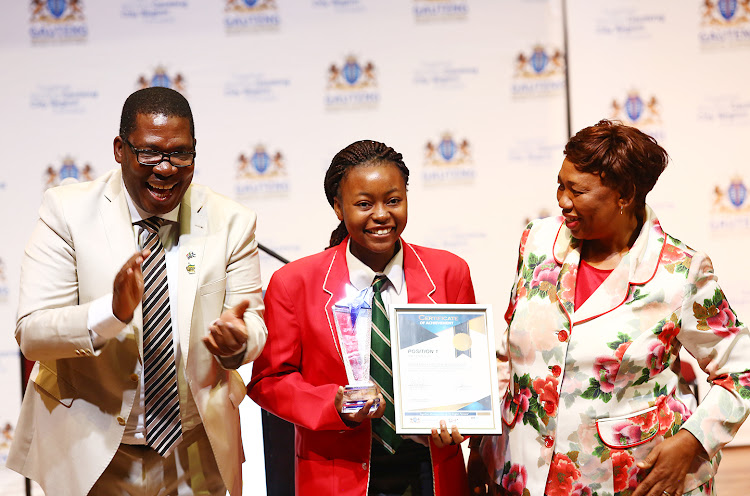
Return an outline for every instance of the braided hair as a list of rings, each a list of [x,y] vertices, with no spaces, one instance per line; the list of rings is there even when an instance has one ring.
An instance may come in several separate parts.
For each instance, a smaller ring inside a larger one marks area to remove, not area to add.
[[[383,143],[370,140],[362,140],[350,144],[335,155],[326,173],[324,181],[324,190],[329,204],[333,207],[335,198],[340,198],[340,184],[346,176],[347,172],[352,168],[359,165],[369,165],[381,163],[390,163],[397,166],[403,177],[406,185],[408,185],[409,170],[404,163],[402,155]],[[331,234],[329,248],[336,246],[342,242],[348,234],[344,221],[342,220],[338,226]]]

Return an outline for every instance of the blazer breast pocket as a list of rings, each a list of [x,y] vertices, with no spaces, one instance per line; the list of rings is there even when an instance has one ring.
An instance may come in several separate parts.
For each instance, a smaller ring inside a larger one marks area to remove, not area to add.
[[[202,296],[206,296],[220,291],[223,297],[226,287],[226,275],[223,278],[207,283],[199,287],[198,293]]]
[[[226,289],[226,277],[210,282],[199,287],[198,291],[199,301],[203,314],[207,318],[211,316],[209,320],[219,317],[223,311],[223,306]]]

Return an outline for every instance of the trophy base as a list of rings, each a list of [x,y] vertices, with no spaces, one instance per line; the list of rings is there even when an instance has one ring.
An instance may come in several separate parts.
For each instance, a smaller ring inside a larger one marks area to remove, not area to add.
[[[354,413],[359,411],[365,405],[368,400],[374,400],[373,404],[370,409],[370,411],[378,410],[377,409],[381,400],[376,396],[378,395],[377,387],[371,384],[371,385],[357,386],[345,385],[341,413]]]

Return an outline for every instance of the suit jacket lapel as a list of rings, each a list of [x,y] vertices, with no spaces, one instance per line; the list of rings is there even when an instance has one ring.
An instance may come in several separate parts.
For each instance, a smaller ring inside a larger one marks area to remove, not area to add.
[[[573,319],[577,325],[612,311],[627,301],[631,286],[644,284],[652,278],[658,266],[662,249],[665,243],[665,236],[652,210],[646,206],[646,216],[640,233],[633,246],[622,258],[618,265],[612,272],[585,302],[574,312]],[[575,282],[569,293],[571,304],[575,291]],[[563,225],[560,231],[566,230]],[[567,257],[564,263],[568,263]]]
[[[336,329],[332,307],[336,302],[346,297],[346,286],[349,282],[348,268],[346,262],[346,251],[348,238],[335,248],[331,248],[332,256],[330,262],[324,266],[325,274],[322,289],[325,294],[323,299],[324,303],[323,310],[326,316],[333,343],[339,355],[343,361],[343,357]]]
[[[202,278],[202,269],[205,246],[207,238],[207,221],[206,214],[203,210],[204,196],[195,192],[191,186],[186,193],[181,203],[179,214],[178,272],[178,314],[177,319],[180,336],[180,345],[184,364],[187,363],[189,350],[192,318],[198,285]]]
[[[437,289],[435,284],[423,262],[412,246],[401,240],[404,253],[404,276],[407,289],[408,299],[409,303],[436,303],[432,296]]]
[[[573,321],[575,290],[578,269],[580,261],[580,241],[572,237],[570,232],[561,222],[553,247],[553,256],[556,264],[560,266],[556,288],[557,302],[568,320],[569,331]]]
[[[338,353],[342,356],[340,345],[337,335],[332,309],[332,305],[346,296],[346,286],[349,282],[349,275],[346,260],[348,238],[331,251],[335,250],[329,264],[325,266],[326,272],[322,288],[326,295],[324,299],[324,311],[326,315],[332,339]],[[436,286],[423,262],[412,246],[401,240],[404,253],[404,275],[409,303],[436,303],[432,296],[436,290]]]
[[[104,195],[104,199],[100,204],[100,213],[111,255],[111,264],[119,270],[123,263],[137,251],[132,223],[125,196],[127,194],[122,185],[121,172],[115,171],[108,180]],[[134,313],[132,324],[135,329],[142,329],[142,313],[139,305]],[[140,356],[143,356],[142,343],[142,333],[136,332]]]
[[[626,253],[613,271],[606,277],[602,283],[577,310],[574,314],[575,323],[579,323],[587,321],[609,312],[621,305],[627,298],[629,291],[629,278],[630,266],[633,258],[630,253]]]

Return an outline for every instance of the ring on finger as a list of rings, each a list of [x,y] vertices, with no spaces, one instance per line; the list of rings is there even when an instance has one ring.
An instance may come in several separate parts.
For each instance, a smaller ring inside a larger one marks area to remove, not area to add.
[[[665,496],[671,496],[671,494],[665,490],[664,489],[662,494]]]

